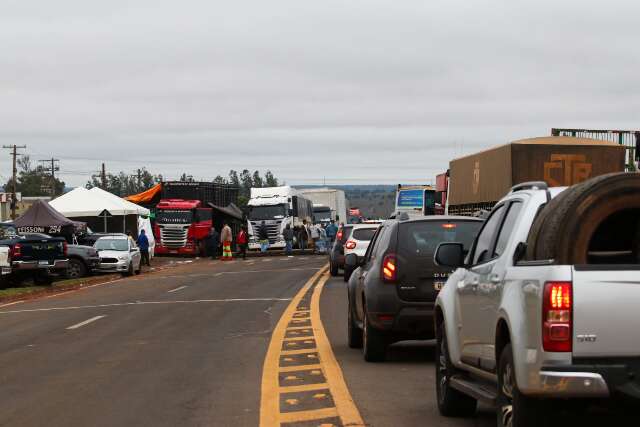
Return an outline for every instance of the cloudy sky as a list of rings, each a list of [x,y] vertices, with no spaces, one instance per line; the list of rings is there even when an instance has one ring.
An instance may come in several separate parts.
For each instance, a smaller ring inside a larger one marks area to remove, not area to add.
[[[430,0],[256,1],[66,0],[46,1],[0,0],[0,143],[25,144],[32,159],[59,158],[64,181],[72,185],[83,184],[104,160],[109,171],[131,171],[142,166],[171,178],[184,171],[205,180],[233,169],[269,169],[291,184],[333,183],[429,183],[454,157],[515,139],[549,134],[551,127],[640,128],[640,1],[438,1]],[[10,175],[8,149],[0,156],[0,179]]]

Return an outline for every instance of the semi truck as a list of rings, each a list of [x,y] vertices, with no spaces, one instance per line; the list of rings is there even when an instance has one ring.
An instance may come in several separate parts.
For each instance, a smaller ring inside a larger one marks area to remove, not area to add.
[[[207,182],[172,181],[162,183],[162,196],[156,207],[156,215],[154,227],[154,236],[156,240],[155,254],[199,255],[203,249],[203,242],[207,237],[215,221],[211,205],[224,206],[237,202],[238,188],[230,185]]]
[[[551,136],[519,140],[467,156],[452,160],[447,173],[439,175],[437,179],[441,200],[446,200],[446,213],[450,215],[476,215],[480,212],[489,210],[515,185],[530,181],[544,181],[550,186],[570,186],[584,181],[590,178],[613,172],[621,172],[625,170],[625,147],[613,142],[584,138],[561,136]]]
[[[329,206],[313,203],[313,223],[319,223],[326,226],[328,224],[334,219],[333,217],[331,208]]]
[[[267,229],[270,248],[281,249],[285,247],[283,232],[287,224],[293,229],[303,226],[303,222],[311,223],[313,215],[313,205],[311,201],[304,197],[295,189],[289,186],[281,186],[277,187],[251,188],[247,223],[249,237],[249,250],[260,250],[259,231],[263,221]]]
[[[412,215],[432,215],[436,213],[435,196],[435,189],[429,185],[420,185],[404,186],[399,183],[396,193],[395,215],[399,215],[401,213],[406,213]]]
[[[309,200],[314,204],[314,210],[318,207],[318,214],[315,222],[322,222],[320,218],[324,218],[324,222],[329,222],[333,220],[339,223],[347,221],[347,208],[348,202],[345,196],[345,192],[339,189],[325,188],[314,188],[310,189],[299,189],[299,193]],[[326,218],[327,207],[330,212],[330,218]]]

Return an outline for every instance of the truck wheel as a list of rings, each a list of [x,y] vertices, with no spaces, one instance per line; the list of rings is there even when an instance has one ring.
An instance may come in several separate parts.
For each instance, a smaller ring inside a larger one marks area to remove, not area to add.
[[[348,311],[348,346],[351,348],[363,348],[363,331],[355,323],[353,316],[353,309],[351,301],[351,298],[349,298]]]
[[[87,272],[87,268],[83,262],[74,258],[68,259],[68,264],[66,274],[67,279],[73,279],[80,278],[85,276]]]
[[[534,260],[553,259],[556,264],[585,264],[589,262],[589,251],[605,252],[630,251],[634,259],[631,263],[637,263],[640,253],[639,232],[636,219],[640,210],[640,174],[622,173],[615,173],[600,176],[571,187],[550,201],[537,217],[531,229],[527,243],[527,259]]]
[[[536,399],[522,395],[519,391],[517,385],[511,344],[507,344],[501,354],[498,367],[498,394],[496,410],[497,422],[497,427],[532,427],[545,425],[548,420],[545,419],[545,409],[541,400]]]
[[[448,344],[445,329],[443,324],[441,330],[437,331],[437,339],[435,351],[436,373],[436,392],[438,409],[441,415],[449,417],[467,417],[475,414],[477,406],[477,400],[454,389],[450,385],[450,380],[456,371],[450,360],[448,352]]]
[[[387,344],[385,335],[371,325],[368,318],[367,312],[365,307],[363,322],[364,327],[363,330],[363,355],[366,362],[382,362],[385,360]]]
[[[334,277],[336,277],[338,274],[338,266],[332,261],[330,261],[330,275]]]

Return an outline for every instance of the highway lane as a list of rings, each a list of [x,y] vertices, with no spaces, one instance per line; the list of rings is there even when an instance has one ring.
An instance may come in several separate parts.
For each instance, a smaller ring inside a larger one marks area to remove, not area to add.
[[[293,296],[324,263],[325,258],[303,257],[275,257],[268,260],[237,261],[225,264],[206,260],[85,290],[0,308],[0,425],[23,426],[96,426],[257,425],[259,421],[260,385],[262,367],[272,330]]]

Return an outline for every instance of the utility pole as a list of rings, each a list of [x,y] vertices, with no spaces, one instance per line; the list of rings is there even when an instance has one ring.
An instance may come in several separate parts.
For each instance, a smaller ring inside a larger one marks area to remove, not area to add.
[[[17,155],[18,157],[17,149],[26,149],[26,145],[19,146],[14,144],[15,145],[3,145],[3,149],[11,149],[12,151],[11,153],[13,162],[12,175],[12,187],[11,210],[11,216],[12,220],[15,220],[16,214],[16,191],[17,169]]]
[[[48,172],[51,174],[50,181],[50,186],[48,189],[53,200],[56,194],[55,176],[55,172],[60,170],[59,165],[55,164],[60,160],[53,158],[46,160],[41,160],[38,162],[45,164],[50,163],[50,166],[43,166],[42,169],[44,172]]]
[[[102,188],[106,190],[107,185],[106,170],[105,163],[102,163],[101,168],[101,178]]]
[[[132,178],[136,178],[137,180],[137,186],[138,192],[141,188],[142,184],[142,171],[141,169],[137,169],[136,173],[129,176]]]

